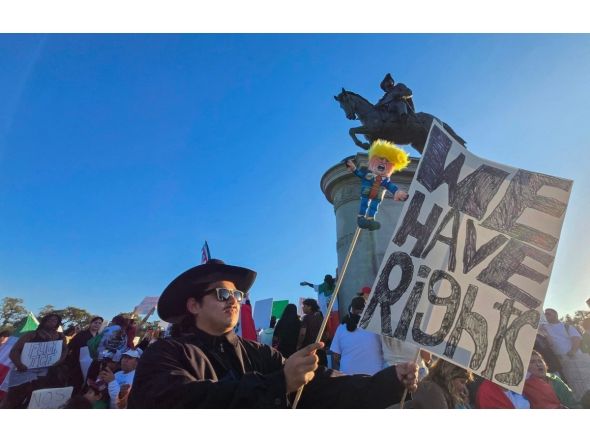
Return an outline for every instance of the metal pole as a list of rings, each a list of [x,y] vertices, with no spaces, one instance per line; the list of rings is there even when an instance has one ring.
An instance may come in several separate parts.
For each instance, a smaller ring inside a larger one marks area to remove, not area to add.
[[[361,228],[357,227],[356,231],[343,266],[342,271],[331,299],[328,305],[326,315],[323,320],[320,330],[316,339],[316,342],[320,342],[322,337],[332,310],[332,308],[337,297],[338,293],[349,263],[351,257],[359,236]],[[292,408],[296,409],[298,403],[304,386],[303,386],[298,389]]]

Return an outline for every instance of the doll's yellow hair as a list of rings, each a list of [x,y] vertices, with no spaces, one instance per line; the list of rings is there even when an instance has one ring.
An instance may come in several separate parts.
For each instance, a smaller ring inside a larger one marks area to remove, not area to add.
[[[378,139],[371,146],[368,153],[369,159],[375,156],[385,158],[394,165],[394,172],[402,170],[410,164],[409,154],[388,141]]]

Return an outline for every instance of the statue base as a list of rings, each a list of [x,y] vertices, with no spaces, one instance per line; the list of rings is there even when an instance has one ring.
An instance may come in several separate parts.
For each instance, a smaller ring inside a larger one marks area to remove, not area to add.
[[[394,201],[392,194],[388,190],[379,207],[375,218],[381,225],[380,230],[370,231],[362,229],[358,240],[339,290],[338,299],[340,320],[346,315],[351,301],[364,286],[372,286],[396,226],[405,202]],[[357,227],[357,220],[360,207],[360,199],[361,181],[357,176],[347,171],[346,166],[342,162],[330,168],[323,176],[320,183],[321,189],[328,201],[333,205],[336,218],[336,230],[337,236],[336,247],[339,271],[341,270],[347,255]],[[411,158],[411,163],[406,169],[391,176],[392,182],[400,189],[407,192],[413,179],[420,158]],[[350,158],[361,171],[365,171],[368,163],[368,153],[358,153]]]

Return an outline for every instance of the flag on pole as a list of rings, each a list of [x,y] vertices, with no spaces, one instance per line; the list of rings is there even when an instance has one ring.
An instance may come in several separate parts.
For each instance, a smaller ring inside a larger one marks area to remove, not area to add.
[[[32,313],[29,313],[27,317],[22,321],[19,324],[12,334],[4,344],[0,346],[0,400],[7,394],[1,392],[7,392],[8,388],[6,377],[13,365],[13,364],[9,357],[9,354],[13,346],[21,336],[28,332],[36,330],[39,323],[36,318]]]
[[[205,264],[211,257],[208,245],[206,240],[205,238],[205,242],[202,248],[202,259],[201,264]]]

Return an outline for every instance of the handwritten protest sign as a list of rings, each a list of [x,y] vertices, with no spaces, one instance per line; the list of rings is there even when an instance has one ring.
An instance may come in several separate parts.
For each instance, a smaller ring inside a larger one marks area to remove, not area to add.
[[[576,354],[575,358],[571,358],[566,355],[559,355],[560,360],[564,374],[568,385],[572,390],[577,401],[579,401],[582,397],[590,388],[590,355],[584,353]]]
[[[157,304],[159,299],[159,295],[155,297],[145,297],[138,306],[137,309],[137,314],[148,314],[152,308],[154,308]]]
[[[73,387],[66,387],[64,388],[59,388],[43,389],[32,392],[31,398],[27,409],[58,409],[71,398]]]
[[[273,298],[270,298],[262,300],[256,301],[254,309],[253,316],[254,323],[257,329],[264,328],[269,328],[272,310]]]
[[[37,368],[48,367],[56,363],[61,356],[62,350],[63,340],[55,340],[57,341],[41,342],[37,342],[25,343],[21,355],[21,360],[23,364],[29,368]]]
[[[432,127],[406,202],[376,278],[372,292],[359,326],[370,331],[411,343],[520,394],[535,337],[573,181],[515,168],[479,158],[453,140],[436,121]]]

